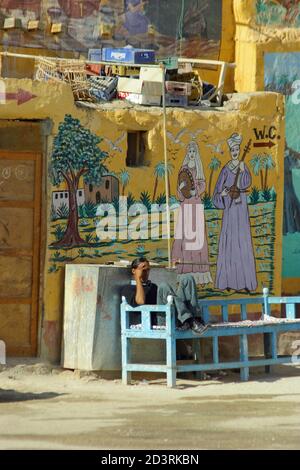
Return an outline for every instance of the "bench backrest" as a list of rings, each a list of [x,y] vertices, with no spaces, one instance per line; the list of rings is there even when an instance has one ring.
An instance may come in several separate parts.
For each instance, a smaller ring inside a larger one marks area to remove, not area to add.
[[[248,314],[247,307],[250,305],[258,305],[258,310],[263,316],[264,302],[264,297],[257,297],[255,298],[250,298],[223,300],[199,300],[199,306],[201,307],[203,318],[206,323],[210,322],[212,314],[211,307],[218,307],[222,315],[222,320],[219,321],[225,323],[229,321],[229,310],[231,306],[235,306],[239,308],[240,312],[241,320],[248,320]],[[172,308],[172,297],[169,298],[169,303],[165,305],[145,305],[134,308],[127,304],[125,297],[121,305],[122,326],[122,330],[130,328],[130,312],[137,312],[141,313],[141,326],[143,331],[147,331],[151,329],[151,314],[158,313],[166,316],[166,324],[168,328],[168,319],[171,318]]]
[[[235,311],[237,306],[240,313],[240,320],[248,320],[248,314],[247,307],[250,305],[258,305],[258,310],[263,316],[264,301],[264,297],[256,297],[254,298],[241,298],[222,300],[199,300],[199,306],[201,307],[203,314],[203,319],[207,324],[211,319],[212,312],[210,311],[211,307],[219,307],[218,309],[222,316],[222,322],[225,323],[229,321],[229,312],[231,306]]]
[[[266,315],[270,315],[271,313],[271,305],[285,305],[286,314],[286,318],[292,320],[296,319],[296,305],[299,304],[300,306],[300,296],[288,297],[271,297],[269,296],[269,292],[267,288],[266,287],[263,291],[264,295],[264,310]]]
[[[201,307],[203,318],[206,324],[210,322],[212,315],[211,308],[217,309],[221,315],[223,324],[229,322],[230,306],[235,313],[238,309],[240,313],[240,321],[248,320],[248,306],[257,305],[262,318],[266,315],[271,315],[271,305],[278,304],[286,306],[286,318],[292,320],[296,319],[296,305],[300,303],[300,296],[296,297],[270,297],[268,289],[265,288],[263,297],[242,298],[215,300],[199,300],[199,306]],[[142,329],[145,331],[151,330],[151,313],[158,313],[166,315],[166,324],[168,328],[169,318],[171,325],[172,311],[172,299],[170,296],[168,305],[146,305],[135,308],[129,306],[124,297],[121,305],[122,321],[122,329],[127,329],[130,327],[129,322],[129,316],[130,312],[141,312],[141,317]]]
[[[147,332],[151,331],[151,315],[155,313],[165,315],[167,329],[175,328],[175,318],[173,314],[173,298],[170,296],[166,305],[143,305],[136,308],[131,307],[126,301],[125,297],[122,298],[121,309],[121,323],[122,331],[128,330],[130,327],[130,313],[135,312],[141,313],[141,328],[143,332]]]

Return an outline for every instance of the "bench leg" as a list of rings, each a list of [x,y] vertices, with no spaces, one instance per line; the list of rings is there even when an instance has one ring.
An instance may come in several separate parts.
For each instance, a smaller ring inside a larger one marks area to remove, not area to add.
[[[277,336],[275,332],[271,333],[265,333],[264,336],[264,355],[266,359],[272,359],[270,358],[276,359],[277,357]],[[270,364],[265,366],[265,370],[266,374],[271,372],[271,368]]]
[[[131,385],[132,373],[127,371],[127,366],[130,362],[131,356],[131,343],[130,338],[125,337],[127,336],[122,336],[122,381],[124,385]]]
[[[248,340],[247,335],[241,335],[240,338],[240,361],[243,362],[247,362],[248,360]],[[242,381],[248,381],[249,379],[249,367],[241,367],[240,372],[240,377]]]
[[[201,363],[202,356],[201,355],[201,350],[200,339],[195,339],[197,340],[193,340],[193,351],[196,363],[199,364]],[[195,371],[194,374],[195,378],[199,380],[204,380],[205,375],[203,371]]]
[[[264,355],[266,359],[270,358],[272,357],[271,352],[271,336],[269,333],[265,333],[264,336]],[[266,373],[270,373],[271,371],[271,367],[270,365],[266,365],[265,367],[265,371]]]
[[[171,334],[170,336],[167,337],[166,343],[167,365],[167,386],[171,388],[175,388],[176,386],[176,375],[177,371],[176,362],[176,339],[172,338]]]

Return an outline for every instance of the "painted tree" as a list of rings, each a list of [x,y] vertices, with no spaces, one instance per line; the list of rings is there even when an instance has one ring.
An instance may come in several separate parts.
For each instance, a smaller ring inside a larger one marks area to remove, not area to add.
[[[122,196],[124,196],[126,187],[127,187],[130,181],[130,175],[128,171],[124,169],[119,173],[119,179],[122,185]]]
[[[98,185],[101,181],[102,176],[106,174],[107,170],[103,163],[107,157],[107,153],[102,151],[98,146],[102,139],[92,133],[81,125],[79,120],[74,118],[70,115],[66,115],[64,121],[59,126],[58,133],[54,140],[54,146],[50,170],[52,182],[57,187],[64,181],[67,185],[69,193],[69,214],[67,228],[61,240],[59,240],[51,245],[57,247],[73,247],[87,244],[80,236],[78,226],[78,215],[77,192],[80,180],[83,176],[85,183]]]
[[[261,188],[263,191],[264,187],[264,177],[263,172],[264,166],[263,157],[260,155],[256,155],[250,160],[250,164],[254,173],[256,176],[260,175],[261,181]]]
[[[265,189],[267,189],[268,185],[268,175],[269,171],[272,171],[275,167],[276,166],[274,161],[271,155],[265,155],[264,161],[263,163],[265,171],[264,188]]]
[[[208,194],[211,198],[212,194],[212,181],[214,172],[215,172],[220,169],[221,165],[221,161],[218,158],[214,157],[213,157],[209,165],[209,168],[211,171],[209,179]]]
[[[166,174],[166,170],[165,163],[161,162],[156,165],[154,170],[154,174],[156,178],[155,181],[153,197],[153,202],[155,202],[157,193],[158,185],[160,179],[164,179],[167,176],[168,180],[169,195],[171,194],[170,183],[170,177],[174,169],[174,165],[169,162],[167,164],[167,175]]]

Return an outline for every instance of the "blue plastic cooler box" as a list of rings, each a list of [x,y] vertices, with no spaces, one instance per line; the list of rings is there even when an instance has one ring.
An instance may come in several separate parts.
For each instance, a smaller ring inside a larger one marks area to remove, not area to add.
[[[89,49],[88,54],[88,60],[94,62],[101,62],[102,58],[102,49]]]
[[[103,48],[102,53],[102,59],[107,62],[131,63],[134,64],[150,64],[155,62],[155,50],[149,50],[130,48]]]

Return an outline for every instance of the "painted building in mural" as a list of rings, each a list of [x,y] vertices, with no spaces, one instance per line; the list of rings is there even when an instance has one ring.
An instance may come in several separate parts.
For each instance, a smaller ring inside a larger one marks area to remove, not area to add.
[[[274,52],[254,32],[272,28],[280,19],[286,31],[286,17],[294,18],[297,6],[294,1],[293,14],[283,2],[277,2],[282,16],[269,15],[272,2],[245,2],[192,0],[183,2],[174,0],[168,22],[160,20],[165,12],[170,12],[169,1],[63,1],[57,0],[23,1],[1,1],[1,18],[19,18],[25,26],[31,19],[40,21],[39,30],[28,32],[25,28],[0,31],[1,48],[19,47],[35,52],[48,47],[52,51],[86,53],[89,48],[107,44],[155,47],[159,56],[178,55],[236,60],[235,84],[227,82],[227,92],[237,90],[242,93],[229,96],[223,107],[215,110],[169,108],[167,114],[167,174],[163,159],[163,116],[161,108],[126,105],[115,102],[111,105],[92,109],[76,106],[71,89],[66,84],[37,82],[27,78],[18,81],[10,76],[1,84],[12,99],[0,105],[0,271],[6,274],[0,281],[0,294],[7,302],[0,303],[0,328],[8,344],[10,355],[35,355],[37,351],[50,360],[60,359],[65,264],[100,264],[146,256],[153,262],[166,267],[168,260],[167,240],[162,235],[163,220],[158,219],[159,230],[154,237],[143,229],[142,221],[161,216],[159,210],[166,202],[165,180],[168,175],[171,205],[185,217],[187,206],[193,214],[199,200],[204,210],[201,214],[204,230],[203,244],[199,250],[190,250],[186,239],[177,237],[179,219],[171,218],[172,260],[177,263],[177,275],[190,272],[195,276],[201,298],[224,298],[260,295],[265,286],[275,295],[282,293],[282,279],[294,279],[294,293],[299,292],[298,256],[299,228],[298,210],[299,200],[298,150],[297,140],[298,122],[293,84],[297,72],[297,53],[286,51],[283,42],[276,46],[280,32],[274,32]],[[132,134],[142,134],[145,147],[144,158],[137,157],[133,166],[128,160],[128,150]],[[122,224],[115,228],[110,225],[110,209],[119,221],[125,209],[128,223],[125,237]],[[283,97],[277,91],[287,96],[287,127],[285,136]],[[251,19],[252,33],[244,37],[246,18]],[[51,24],[63,24],[61,33],[51,34]],[[5,270],[8,255],[11,266],[18,265],[18,269]],[[21,90],[26,90],[26,100],[17,99]],[[206,72],[216,82],[216,70]],[[22,327],[15,336],[16,318]],[[159,209],[153,216],[153,204]],[[297,18],[290,21],[296,26]]]
[[[119,187],[120,183],[118,178],[112,175],[105,175],[101,180],[100,184],[96,185],[91,183],[85,184],[84,193],[85,200],[87,203],[90,202],[94,204],[107,203],[105,202],[111,203],[119,198]]]

